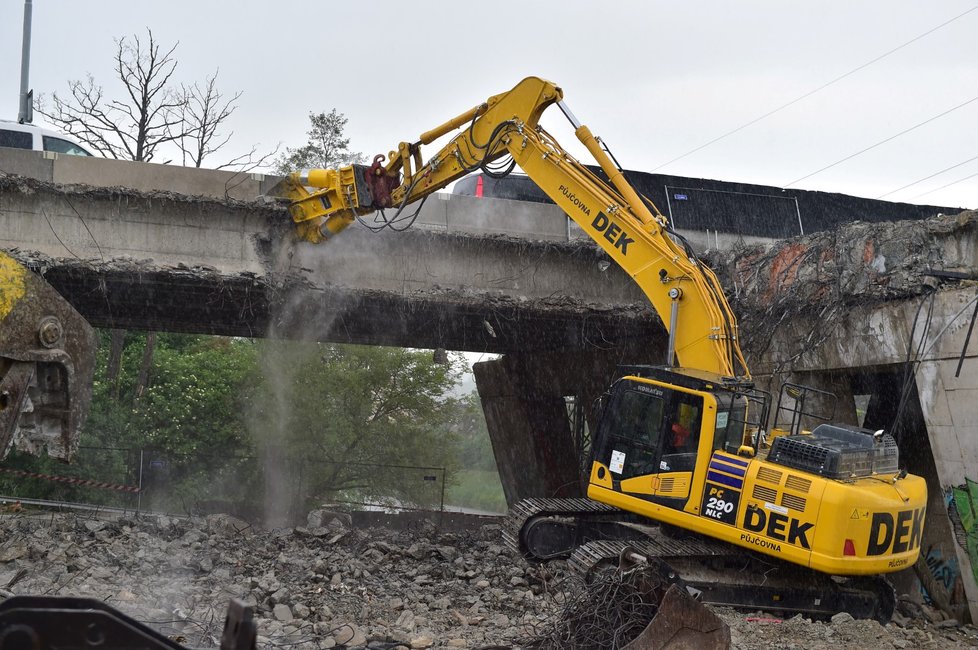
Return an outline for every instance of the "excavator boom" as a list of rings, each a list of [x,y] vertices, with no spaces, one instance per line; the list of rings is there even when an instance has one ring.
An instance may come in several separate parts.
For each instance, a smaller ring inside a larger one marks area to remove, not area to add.
[[[715,275],[689,250],[670,237],[668,221],[651,202],[638,195],[589,129],[578,122],[564,102],[562,90],[552,82],[529,76],[509,91],[495,96],[420,136],[414,143],[401,143],[383,166],[379,155],[371,166],[353,165],[334,170],[313,170],[293,173],[269,193],[286,199],[300,238],[316,243],[333,236],[360,216],[395,207],[401,210],[465,175],[509,155],[587,234],[639,284],[665,324],[677,319],[682,325],[669,328],[678,365],[711,372],[723,377],[750,379],[738,341],[737,322]],[[611,181],[610,186],[581,164],[538,124],[544,109],[556,103],[571,122],[578,137]],[[458,128],[460,132],[422,165],[420,148]]]

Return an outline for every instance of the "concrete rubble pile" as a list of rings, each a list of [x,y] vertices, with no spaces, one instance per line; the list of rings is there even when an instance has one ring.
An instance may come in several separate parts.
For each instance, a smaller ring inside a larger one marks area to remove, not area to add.
[[[564,607],[584,586],[559,562],[544,566],[528,565],[503,546],[498,525],[489,524],[466,532],[440,533],[429,523],[410,530],[353,529],[340,517],[316,511],[306,527],[262,531],[225,514],[194,520],[155,516],[109,521],[81,516],[45,513],[6,515],[0,521],[0,599],[16,594],[79,596],[101,599],[191,647],[215,647],[219,641],[228,600],[237,597],[256,607],[260,647],[331,648],[523,647],[548,629]],[[978,630],[943,620],[926,606],[905,602],[892,623],[884,627],[873,621],[854,621],[844,613],[827,622],[813,622],[799,616],[783,621],[768,614],[747,615],[729,610],[717,610],[729,626],[733,648],[803,648],[813,650],[841,647],[935,649],[978,646]]]

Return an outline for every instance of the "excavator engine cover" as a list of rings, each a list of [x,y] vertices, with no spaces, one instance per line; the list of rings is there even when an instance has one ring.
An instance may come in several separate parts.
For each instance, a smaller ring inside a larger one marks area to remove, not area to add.
[[[778,437],[774,440],[768,458],[771,462],[838,480],[869,476],[874,473],[883,474],[897,473],[899,466],[899,450],[895,440],[890,434],[843,425],[819,424],[811,433]]]

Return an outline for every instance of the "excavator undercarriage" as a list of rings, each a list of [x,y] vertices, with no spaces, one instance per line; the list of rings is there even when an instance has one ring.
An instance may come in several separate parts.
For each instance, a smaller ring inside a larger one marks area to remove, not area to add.
[[[646,520],[608,505],[585,499],[528,499],[519,502],[512,508],[504,526],[504,537],[509,546],[531,561],[540,562],[565,559],[572,570],[586,577],[604,570],[621,568],[636,558],[653,558],[664,573],[662,580],[673,582],[680,580],[689,593],[702,602],[752,611],[761,610],[826,618],[844,610],[856,618],[874,619],[884,624],[890,621],[895,607],[895,591],[884,578],[875,576],[846,577],[832,576],[741,549],[733,545]]]

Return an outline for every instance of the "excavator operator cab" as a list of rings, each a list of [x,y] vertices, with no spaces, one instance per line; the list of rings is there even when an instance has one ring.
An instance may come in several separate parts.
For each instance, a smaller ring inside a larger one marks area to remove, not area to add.
[[[738,454],[761,424],[748,422],[749,417],[766,417],[766,399],[752,406],[757,396],[742,391],[722,389],[700,377],[664,370],[643,369],[643,374],[623,377],[616,382],[605,402],[593,444],[592,483],[641,499],[681,509],[689,496],[695,470],[703,458],[707,463],[714,450]]]
[[[702,434],[705,405],[704,396],[696,391],[635,378],[622,378],[614,387],[605,407],[594,443],[594,461],[608,475],[615,490],[632,494],[644,499],[664,502],[680,508],[688,495]]]
[[[713,449],[733,454],[742,453],[742,447],[746,445],[756,448],[756,441],[760,436],[761,427],[756,424],[748,427],[748,419],[754,409],[750,408],[750,400],[747,395],[725,391],[716,393],[717,401],[717,415],[715,428]]]

